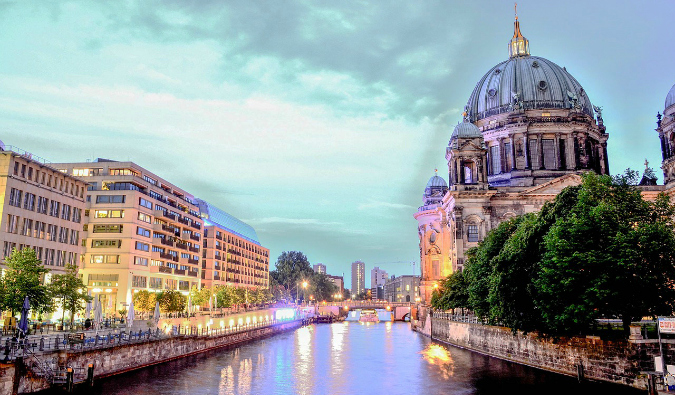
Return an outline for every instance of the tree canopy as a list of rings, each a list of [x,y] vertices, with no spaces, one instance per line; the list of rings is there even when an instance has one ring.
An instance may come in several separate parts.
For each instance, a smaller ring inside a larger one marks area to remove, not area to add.
[[[302,293],[300,290],[302,281],[311,279],[314,273],[310,264],[307,258],[302,252],[296,251],[284,251],[277,259],[275,266],[275,270],[270,271],[270,276],[278,284],[284,287],[286,293],[293,299],[298,299]]]
[[[30,301],[31,310],[36,311],[40,314],[53,311],[53,302],[48,287],[43,284],[44,276],[51,271],[44,267],[32,248],[25,248],[21,250],[13,249],[11,253],[5,260],[6,269],[4,275],[0,279],[0,310],[7,311],[14,315],[21,310],[25,297],[28,296]]]
[[[442,282],[432,300],[432,305],[438,309],[468,308],[487,321],[527,331],[538,330],[554,333],[582,333],[592,326],[595,319],[603,317],[621,318],[626,328],[631,321],[646,315],[671,315],[675,299],[675,236],[673,222],[675,209],[667,196],[661,195],[653,202],[644,200],[630,170],[623,175],[613,178],[585,173],[582,185],[566,188],[552,201],[545,204],[540,212],[505,221],[488,233],[485,239],[468,252],[463,278],[457,273]],[[461,279],[466,286],[458,285]],[[469,295],[461,294],[464,288]]]

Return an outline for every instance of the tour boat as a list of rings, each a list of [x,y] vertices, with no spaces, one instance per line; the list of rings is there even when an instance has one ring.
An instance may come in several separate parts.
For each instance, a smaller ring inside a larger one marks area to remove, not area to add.
[[[363,311],[362,309],[359,319],[359,321],[364,322],[380,322],[377,311],[373,309],[364,309]]]

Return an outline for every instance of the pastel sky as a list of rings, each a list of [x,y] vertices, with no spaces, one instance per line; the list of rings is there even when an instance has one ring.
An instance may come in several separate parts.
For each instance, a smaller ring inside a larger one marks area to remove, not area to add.
[[[308,1],[273,0],[213,1],[33,1],[0,1],[0,140],[56,162],[104,158],[131,160],[253,225],[274,261],[283,250],[302,250],[313,263],[324,262],[330,274],[345,274],[348,286],[351,261],[365,260],[367,275],[375,264],[396,275],[413,273],[410,262],[419,260],[416,222],[412,216],[421,202],[423,188],[436,167],[447,180],[444,149],[476,82],[494,65],[507,58],[507,43],[513,32],[513,3],[509,1]],[[628,167],[643,170],[646,157],[659,173],[660,156],[655,117],[675,79],[673,19],[675,4],[671,1],[524,1],[518,7],[522,31],[530,41],[531,52],[564,66],[584,87],[593,103],[602,107],[609,138],[610,170],[615,173]]]

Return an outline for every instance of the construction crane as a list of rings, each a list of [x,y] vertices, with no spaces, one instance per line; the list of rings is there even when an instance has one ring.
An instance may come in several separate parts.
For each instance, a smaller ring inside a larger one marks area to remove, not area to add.
[[[412,271],[414,276],[415,274],[415,269],[416,261],[391,261],[389,262],[381,262],[371,264],[374,266],[383,265],[394,264],[407,263],[411,265],[412,265]]]

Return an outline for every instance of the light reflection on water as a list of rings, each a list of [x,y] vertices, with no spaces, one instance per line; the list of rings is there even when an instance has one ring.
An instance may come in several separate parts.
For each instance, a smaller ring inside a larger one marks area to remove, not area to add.
[[[460,349],[442,346],[410,330],[407,323],[388,323],[366,324],[352,323],[319,324],[235,347],[183,359],[98,381],[94,388],[78,387],[77,392],[81,394],[131,395],[161,395],[196,394],[212,395],[249,394],[329,394],[333,395],[364,394],[408,395],[463,394],[568,394],[573,392],[577,395],[609,393],[613,395],[642,394],[629,388],[604,384],[580,386],[574,378],[560,376],[515,364],[508,363]]]

